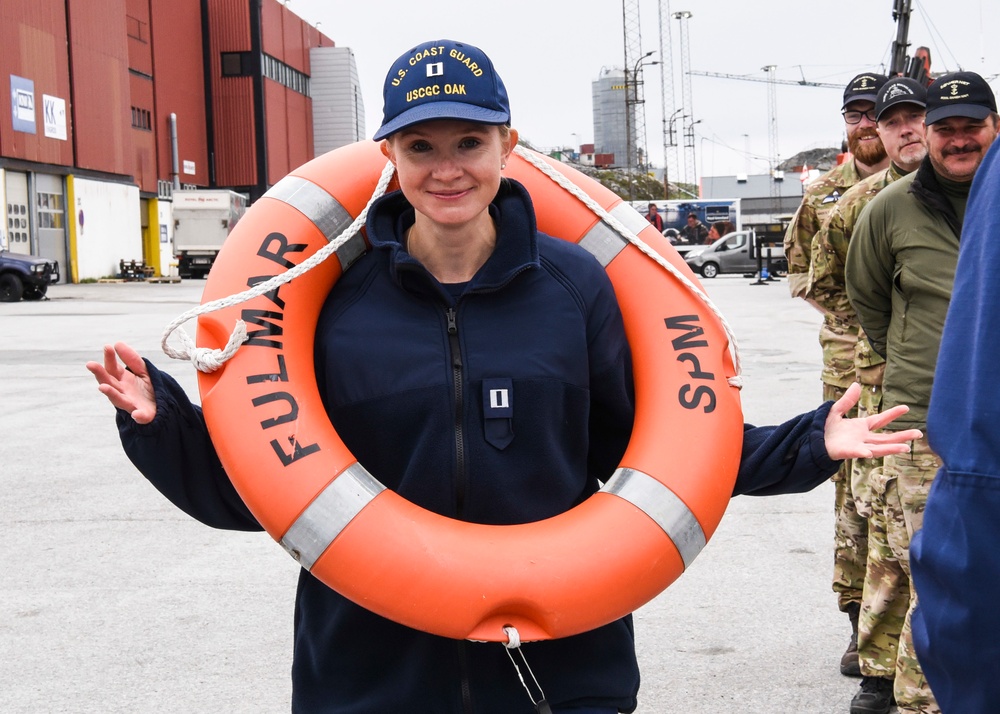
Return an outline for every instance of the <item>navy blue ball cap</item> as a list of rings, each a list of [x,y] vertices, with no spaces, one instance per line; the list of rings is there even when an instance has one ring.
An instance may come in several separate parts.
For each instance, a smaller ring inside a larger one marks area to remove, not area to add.
[[[850,103],[857,101],[865,101],[876,102],[878,92],[887,80],[885,75],[867,72],[856,75],[844,89],[842,110],[846,108]]]
[[[922,108],[926,106],[927,96],[927,90],[926,85],[912,78],[906,77],[893,77],[886,82],[879,91],[875,105],[876,121],[889,109],[899,104],[907,103],[916,105]]]
[[[455,119],[487,124],[510,124],[510,112],[507,92],[489,57],[480,49],[470,45],[449,40],[424,42],[410,50],[395,61],[386,78],[383,91],[384,104],[382,124],[373,138],[379,140],[414,124],[437,119]]]
[[[978,73],[967,71],[961,71],[945,74],[935,79],[928,89],[927,108],[925,123],[929,125],[948,117],[963,117],[982,120],[997,112],[996,98],[989,84]]]

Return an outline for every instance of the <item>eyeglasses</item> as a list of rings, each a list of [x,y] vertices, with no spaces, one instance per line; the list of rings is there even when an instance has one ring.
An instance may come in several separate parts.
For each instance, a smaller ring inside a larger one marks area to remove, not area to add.
[[[845,121],[849,124],[859,124],[863,116],[865,117],[870,121],[874,123],[876,120],[876,116],[874,108],[865,112],[853,110],[846,110],[842,112]]]

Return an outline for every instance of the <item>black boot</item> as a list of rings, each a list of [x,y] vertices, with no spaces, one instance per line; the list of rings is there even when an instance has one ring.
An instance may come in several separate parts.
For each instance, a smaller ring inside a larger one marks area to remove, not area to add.
[[[860,690],[851,701],[850,714],[888,714],[891,706],[894,702],[893,691],[893,678],[864,676],[862,680]]]
[[[858,622],[860,611],[860,604],[856,603],[851,603],[846,606],[845,611],[848,615],[850,619],[852,627],[852,635],[847,649],[841,659],[840,666],[840,670],[843,675],[853,677],[861,677],[861,672],[858,657],[857,639],[858,631]]]

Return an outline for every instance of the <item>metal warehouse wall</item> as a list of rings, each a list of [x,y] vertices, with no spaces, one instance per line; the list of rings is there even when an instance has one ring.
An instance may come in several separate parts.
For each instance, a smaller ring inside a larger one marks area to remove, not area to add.
[[[276,82],[265,78],[266,131],[268,164],[268,184],[273,185],[293,169],[313,158],[313,144],[311,99],[284,87]]]
[[[316,47],[310,50],[310,60],[312,72],[310,83],[313,111],[314,143],[314,153],[318,155],[366,138],[365,111],[356,64],[352,50],[345,47]]]
[[[251,76],[222,76],[221,57],[223,52],[250,52],[254,49],[251,37],[249,0],[203,0],[207,11],[209,30],[209,57],[215,154],[215,181],[218,186],[254,186],[257,182],[257,150],[255,138],[255,119],[253,81]]]
[[[153,94],[153,82],[148,78],[131,73],[128,77],[130,89],[131,105],[134,118],[131,130],[132,138],[132,151],[131,172],[141,192],[157,193],[158,168],[157,164],[156,137],[153,131],[152,121],[154,101]]]
[[[209,167],[207,122],[201,5],[199,0],[150,0],[154,76],[155,128],[160,179],[170,178],[172,159],[168,116],[172,113],[177,114],[177,124],[180,183],[208,186],[210,178]]]
[[[130,97],[130,119],[133,148],[133,176],[141,192],[156,193],[158,172],[154,126],[153,59],[151,41],[149,0],[126,0],[125,32],[128,55]]]
[[[311,98],[266,77],[264,94],[267,156],[267,181],[271,186],[290,171],[313,157],[313,141],[312,102]],[[305,75],[311,74],[309,47],[321,45],[326,38],[313,27],[275,0],[263,0],[261,30],[263,52]],[[328,39],[324,44],[333,45]]]
[[[81,168],[124,175],[133,175],[133,151],[128,64],[128,53],[124,23],[126,12],[125,0],[66,0],[72,68],[73,97],[72,116],[76,137],[76,165]]]
[[[25,101],[20,113],[0,112],[0,155],[7,158],[133,178],[144,194],[157,193],[157,182],[173,178],[169,117],[174,112],[178,118],[179,178],[182,183],[262,190],[313,156],[312,102],[309,93],[310,47],[333,46],[333,42],[276,0],[2,0],[5,21],[0,23],[0,82],[6,74]],[[66,118],[59,137],[43,119],[43,95],[65,105]],[[239,71],[223,77],[222,54],[237,52]],[[261,64],[269,62],[266,77]]]
[[[3,19],[0,23],[0,77],[7,97],[12,95],[11,75],[33,82],[35,134],[14,130],[11,110],[0,111],[0,156],[63,166],[71,166],[73,162],[74,125],[70,118],[70,84],[65,13],[65,0],[1,0],[3,7]],[[67,114],[65,122],[66,139],[47,137],[45,131],[43,94],[64,100]]]
[[[153,77],[153,67],[150,28],[150,15],[149,0],[127,0],[126,6],[125,30],[127,38],[129,69],[148,77]]]

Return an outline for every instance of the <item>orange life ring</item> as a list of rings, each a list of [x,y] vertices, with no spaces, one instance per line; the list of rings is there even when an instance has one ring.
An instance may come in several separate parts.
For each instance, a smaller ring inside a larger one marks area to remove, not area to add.
[[[421,509],[379,484],[347,450],[331,425],[320,400],[313,365],[314,334],[322,301],[341,273],[365,248],[360,234],[340,249],[338,256],[271,293],[199,318],[198,345],[214,348],[224,345],[237,318],[246,321],[250,338],[219,372],[198,375],[204,414],[220,459],[244,501],[265,529],[322,582],[366,608],[407,626],[457,639],[508,641],[504,626],[514,626],[524,641],[564,637],[602,626],[642,606],[673,582],[712,536],[730,499],[741,453],[742,419],[738,391],[726,381],[735,371],[722,324],[696,296],[523,158],[512,155],[504,174],[525,184],[535,202],[539,231],[584,245],[604,263],[616,290],[634,360],[636,419],[632,438],[618,470],[601,491],[568,512],[543,521],[511,526],[490,526],[452,520]],[[386,162],[375,142],[361,142],[326,154],[293,171],[248,210],[225,243],[206,284],[204,301],[227,297],[301,262],[337,236],[364,209]],[[549,162],[688,276],[695,278],[667,241],[642,216],[594,180],[556,162]],[[720,435],[710,448],[701,445],[704,433]]]

